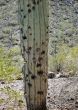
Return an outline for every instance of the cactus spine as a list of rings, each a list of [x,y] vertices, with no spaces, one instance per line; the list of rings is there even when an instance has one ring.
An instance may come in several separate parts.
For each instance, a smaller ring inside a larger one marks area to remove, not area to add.
[[[45,110],[46,108],[46,103],[47,85],[47,80],[48,62],[48,28],[48,22],[47,7],[48,5],[47,0],[18,0],[19,14],[19,18],[21,34],[21,49],[22,55],[24,59],[24,65],[23,69],[24,77],[24,86],[25,96],[27,104],[27,109],[30,110]]]

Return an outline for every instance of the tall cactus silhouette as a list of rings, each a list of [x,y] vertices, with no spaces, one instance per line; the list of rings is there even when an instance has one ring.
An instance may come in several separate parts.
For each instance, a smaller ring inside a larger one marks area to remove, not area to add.
[[[24,65],[23,69],[24,77],[24,86],[25,96],[27,104],[27,109],[30,110],[46,110],[46,103],[47,85],[47,81],[48,63],[48,29],[48,12],[47,10],[48,4],[47,0],[18,0],[19,14],[19,18],[21,34],[21,49],[22,55],[24,59]]]

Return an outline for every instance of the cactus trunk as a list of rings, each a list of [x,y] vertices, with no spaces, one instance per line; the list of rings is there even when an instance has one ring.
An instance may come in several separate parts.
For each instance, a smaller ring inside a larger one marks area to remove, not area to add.
[[[46,103],[47,85],[47,81],[48,63],[48,22],[47,7],[48,5],[47,0],[19,0],[18,4],[19,10],[19,19],[21,34],[21,38],[20,36],[21,42],[21,49],[22,55],[24,59],[24,65],[23,69],[24,79],[24,86],[25,96],[27,104],[27,109],[30,110],[46,110]]]

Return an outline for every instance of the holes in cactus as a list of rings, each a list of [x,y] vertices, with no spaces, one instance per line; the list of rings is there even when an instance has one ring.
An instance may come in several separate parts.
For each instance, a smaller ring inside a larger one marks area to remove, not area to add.
[[[23,28],[20,28],[21,33],[23,33]]]
[[[49,27],[50,26],[47,26],[47,30]]]
[[[37,4],[39,4],[39,0],[37,2]]]
[[[31,78],[34,80],[36,77],[36,75],[32,75]]]
[[[36,51],[39,52],[40,48],[36,48]]]
[[[41,70],[39,71],[37,71],[38,76],[39,75],[43,75],[43,71]]]
[[[33,40],[35,41],[35,37]]]
[[[38,60],[39,62],[44,59],[41,57],[39,57]]]
[[[28,29],[31,29],[31,26],[28,26]]]
[[[46,84],[47,80],[47,79],[45,79],[44,81]]]
[[[48,30],[46,33],[48,34]]]
[[[33,6],[32,9],[35,10],[35,6]]]
[[[21,12],[23,12],[23,9],[21,9]]]
[[[24,18],[26,18],[26,15],[24,15]]]
[[[28,34],[31,36],[32,34],[33,33]]]
[[[28,47],[29,52],[32,48],[33,47]]]
[[[41,53],[41,55],[45,54],[45,53],[44,49]]]
[[[28,13],[31,13],[31,9],[28,9]]]
[[[25,76],[28,77],[28,74]]]
[[[43,45],[46,43],[42,42],[42,46]]]
[[[24,40],[28,38],[24,35],[24,36],[21,37],[24,39]]]
[[[41,67],[41,63],[37,63],[36,67],[37,65],[37,67]]]
[[[27,94],[27,92],[24,92],[25,97]]]
[[[27,4],[27,7],[30,7],[30,4]]]
[[[75,107],[78,108],[78,101],[75,102]]]
[[[35,0],[33,2],[34,5],[36,5],[36,4]]]
[[[27,52],[25,53],[30,54],[30,51],[28,50],[25,51]]]
[[[43,91],[38,91],[37,94],[42,95],[43,95]]]
[[[49,14],[45,15],[48,17],[49,17]]]
[[[29,85],[27,86],[32,87],[32,84],[30,83],[27,84]]]

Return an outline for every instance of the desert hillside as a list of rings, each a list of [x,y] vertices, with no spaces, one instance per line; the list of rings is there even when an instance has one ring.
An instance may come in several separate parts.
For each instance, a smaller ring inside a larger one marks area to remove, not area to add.
[[[48,80],[48,86],[47,105],[49,110],[78,110],[78,0],[49,0],[49,36],[48,57],[50,76]],[[25,101],[23,95],[23,77],[22,73],[23,59],[21,55],[20,44],[20,31],[18,21],[18,0],[0,0],[0,110],[26,110],[25,108],[26,106]],[[60,73],[62,76],[56,77],[52,77],[52,74],[58,74],[56,73]],[[61,77],[63,76],[67,76],[65,77]]]

